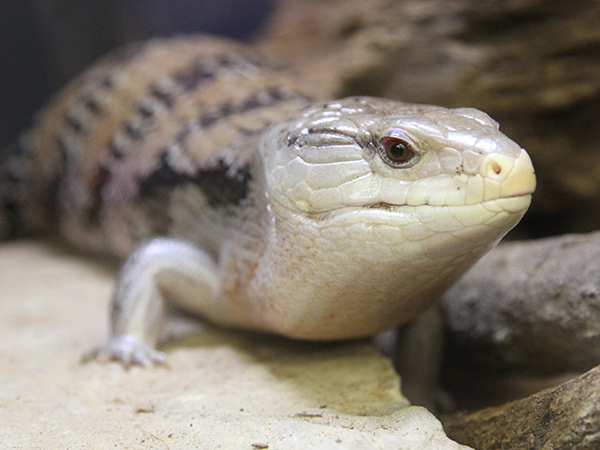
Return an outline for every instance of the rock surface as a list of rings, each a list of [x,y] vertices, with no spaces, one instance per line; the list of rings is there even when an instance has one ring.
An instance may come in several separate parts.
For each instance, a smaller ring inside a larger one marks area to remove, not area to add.
[[[451,417],[444,420],[444,427],[450,437],[480,450],[584,450],[600,448],[600,369],[599,366],[581,376],[563,384],[556,388],[547,390],[527,398],[496,408],[489,408],[470,414]]]
[[[82,349],[102,341],[107,335],[107,314],[114,273],[104,265],[66,253],[55,247],[33,242],[14,242],[0,245],[0,425],[0,447],[17,449],[114,448],[145,449],[153,448],[202,449],[392,449],[467,449],[445,437],[439,422],[423,408],[409,406],[399,392],[399,380],[390,363],[366,343],[326,344],[309,344],[203,326],[202,330],[165,346],[170,366],[145,369],[135,367],[127,371],[117,365],[79,364]]]
[[[484,110],[500,122],[503,131],[529,151],[537,170],[539,186],[533,203],[533,212],[563,219],[536,231],[549,234],[578,229],[591,230],[600,226],[600,59],[600,2],[589,0],[568,3],[561,0],[522,0],[499,2],[431,0],[280,0],[279,7],[260,45],[311,78],[318,93],[334,97],[359,94],[388,97],[406,101],[439,104],[445,106],[471,106]]]
[[[571,371],[580,373],[600,364],[600,232],[586,234],[568,235],[531,241],[502,244],[483,258],[445,295],[442,302],[450,346],[455,354],[462,354],[461,363],[464,367],[476,367],[491,371],[515,371],[544,374]]]

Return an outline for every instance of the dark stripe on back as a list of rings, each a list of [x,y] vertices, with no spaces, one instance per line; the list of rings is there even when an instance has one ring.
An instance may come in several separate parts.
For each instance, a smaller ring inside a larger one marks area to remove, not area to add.
[[[204,129],[208,129],[219,121],[230,118],[235,115],[247,113],[251,111],[273,106],[280,102],[296,99],[300,100],[307,99],[303,96],[291,91],[277,87],[273,87],[268,89],[254,94],[242,102],[229,103],[222,105],[206,114],[186,124],[180,132],[176,136],[173,142],[176,145],[182,145],[191,133]],[[247,133],[254,133],[259,130],[248,130]],[[267,122],[265,126],[270,125]]]
[[[166,90],[155,84],[150,87],[149,97],[161,103],[168,109],[172,107],[175,101],[175,95],[171,92]],[[147,115],[144,108],[145,106],[143,103],[144,99],[142,99],[138,107],[137,111],[142,115]]]
[[[92,115],[96,116],[100,115],[101,111],[101,107],[99,102],[98,101],[93,95],[87,94],[81,98],[81,102],[84,106]]]
[[[223,67],[215,64],[213,58],[202,59],[196,60],[193,65],[174,75],[173,79],[177,84],[185,93],[195,91],[200,84],[211,80],[215,77],[218,70]]]
[[[144,136],[149,126],[146,119],[135,123],[133,121],[129,121],[125,124],[124,129],[125,135],[133,141],[141,140]]]
[[[140,43],[135,43],[127,46],[114,52],[105,58],[104,64],[108,72],[98,78],[90,80],[83,85],[81,94],[65,114],[66,124],[80,132],[80,124],[78,127],[72,115],[68,113],[78,106],[81,106],[94,116],[100,115],[102,111],[102,107],[98,100],[98,93],[110,90],[115,86],[115,74],[118,69],[133,59],[143,51],[146,44]]]
[[[117,133],[121,133],[132,141],[142,141],[156,125],[156,113],[150,106],[153,101],[160,103],[167,109],[171,109],[178,98],[199,88],[199,86],[212,80],[216,77],[219,71],[229,66],[213,56],[197,58],[188,66],[171,76],[158,81],[150,85],[147,94],[139,99],[133,117],[126,121]],[[125,149],[120,148],[119,153],[125,153]],[[113,146],[118,147],[113,141]]]
[[[79,134],[83,132],[83,125],[79,117],[77,117],[71,112],[73,111],[67,111],[66,115],[65,116],[65,121],[70,130],[74,132],[75,133]]]
[[[25,158],[25,152],[18,139],[0,153],[0,214],[4,219],[6,228],[0,229],[0,239],[16,236],[20,229],[19,207],[21,200],[21,183],[25,182],[21,178],[21,174],[14,170],[15,162],[17,163]]]
[[[267,62],[238,53],[231,53],[220,56],[212,56],[198,57],[187,66],[171,76],[156,82],[149,87],[149,93],[139,100],[133,117],[125,122],[117,133],[121,133],[125,138],[138,142],[142,140],[149,134],[156,124],[156,111],[151,108],[152,101],[157,101],[168,109],[172,108],[177,98],[196,90],[202,85],[215,79],[221,71],[234,71],[242,72],[262,68],[274,69]],[[199,119],[199,126],[208,127],[221,118],[236,113],[240,113],[279,101],[299,96],[277,88],[273,88],[259,94],[254,98],[246,102],[241,109],[232,104],[222,106],[218,113],[213,112]],[[265,94],[271,97],[271,101],[260,101],[259,96]],[[114,144],[113,138],[113,146],[122,154],[126,153],[126,149]],[[169,86],[170,81],[174,86]]]
[[[171,189],[188,184],[192,184],[199,187],[205,196],[209,205],[216,208],[221,207],[239,205],[248,195],[248,184],[251,179],[251,174],[247,165],[235,168],[229,165],[221,158],[214,167],[200,170],[193,175],[182,173],[170,165],[168,152],[164,152],[161,157],[159,165],[155,171],[141,183],[140,192],[141,197],[154,196],[158,194],[166,188]]]

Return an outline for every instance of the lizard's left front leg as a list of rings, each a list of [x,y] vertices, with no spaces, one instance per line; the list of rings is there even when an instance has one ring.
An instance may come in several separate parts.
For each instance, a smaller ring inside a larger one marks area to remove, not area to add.
[[[166,297],[183,306],[189,305],[196,310],[202,310],[202,306],[211,307],[217,305],[218,280],[216,263],[208,254],[188,242],[169,238],[156,238],[141,244],[127,259],[120,272],[113,300],[111,320],[112,332],[111,338],[102,346],[87,352],[83,359],[96,359],[101,361],[114,360],[122,362],[126,366],[133,364],[148,365],[165,362],[165,355],[155,348],[158,340],[166,308]]]

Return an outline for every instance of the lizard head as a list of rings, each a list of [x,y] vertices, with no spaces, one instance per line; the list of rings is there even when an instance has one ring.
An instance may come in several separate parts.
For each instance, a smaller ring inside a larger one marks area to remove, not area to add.
[[[419,105],[366,97],[353,97],[310,107],[272,129],[261,146],[266,172],[267,189],[270,201],[281,211],[324,226],[328,223],[351,221],[394,224],[405,227],[407,240],[424,238],[433,233],[452,234],[477,242],[496,242],[519,221],[529,206],[535,186],[535,175],[531,161],[526,151],[499,131],[498,124],[486,114],[471,108],[449,109],[435,106]]]

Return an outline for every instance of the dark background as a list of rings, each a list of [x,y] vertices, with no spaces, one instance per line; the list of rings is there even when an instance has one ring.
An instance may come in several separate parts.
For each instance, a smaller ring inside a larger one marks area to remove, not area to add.
[[[92,62],[112,49],[128,42],[156,36],[168,36],[185,33],[209,33],[241,39],[247,39],[254,33],[274,7],[274,0],[20,0],[16,1],[6,0],[0,3],[0,151],[31,123],[32,117],[50,96]]]

